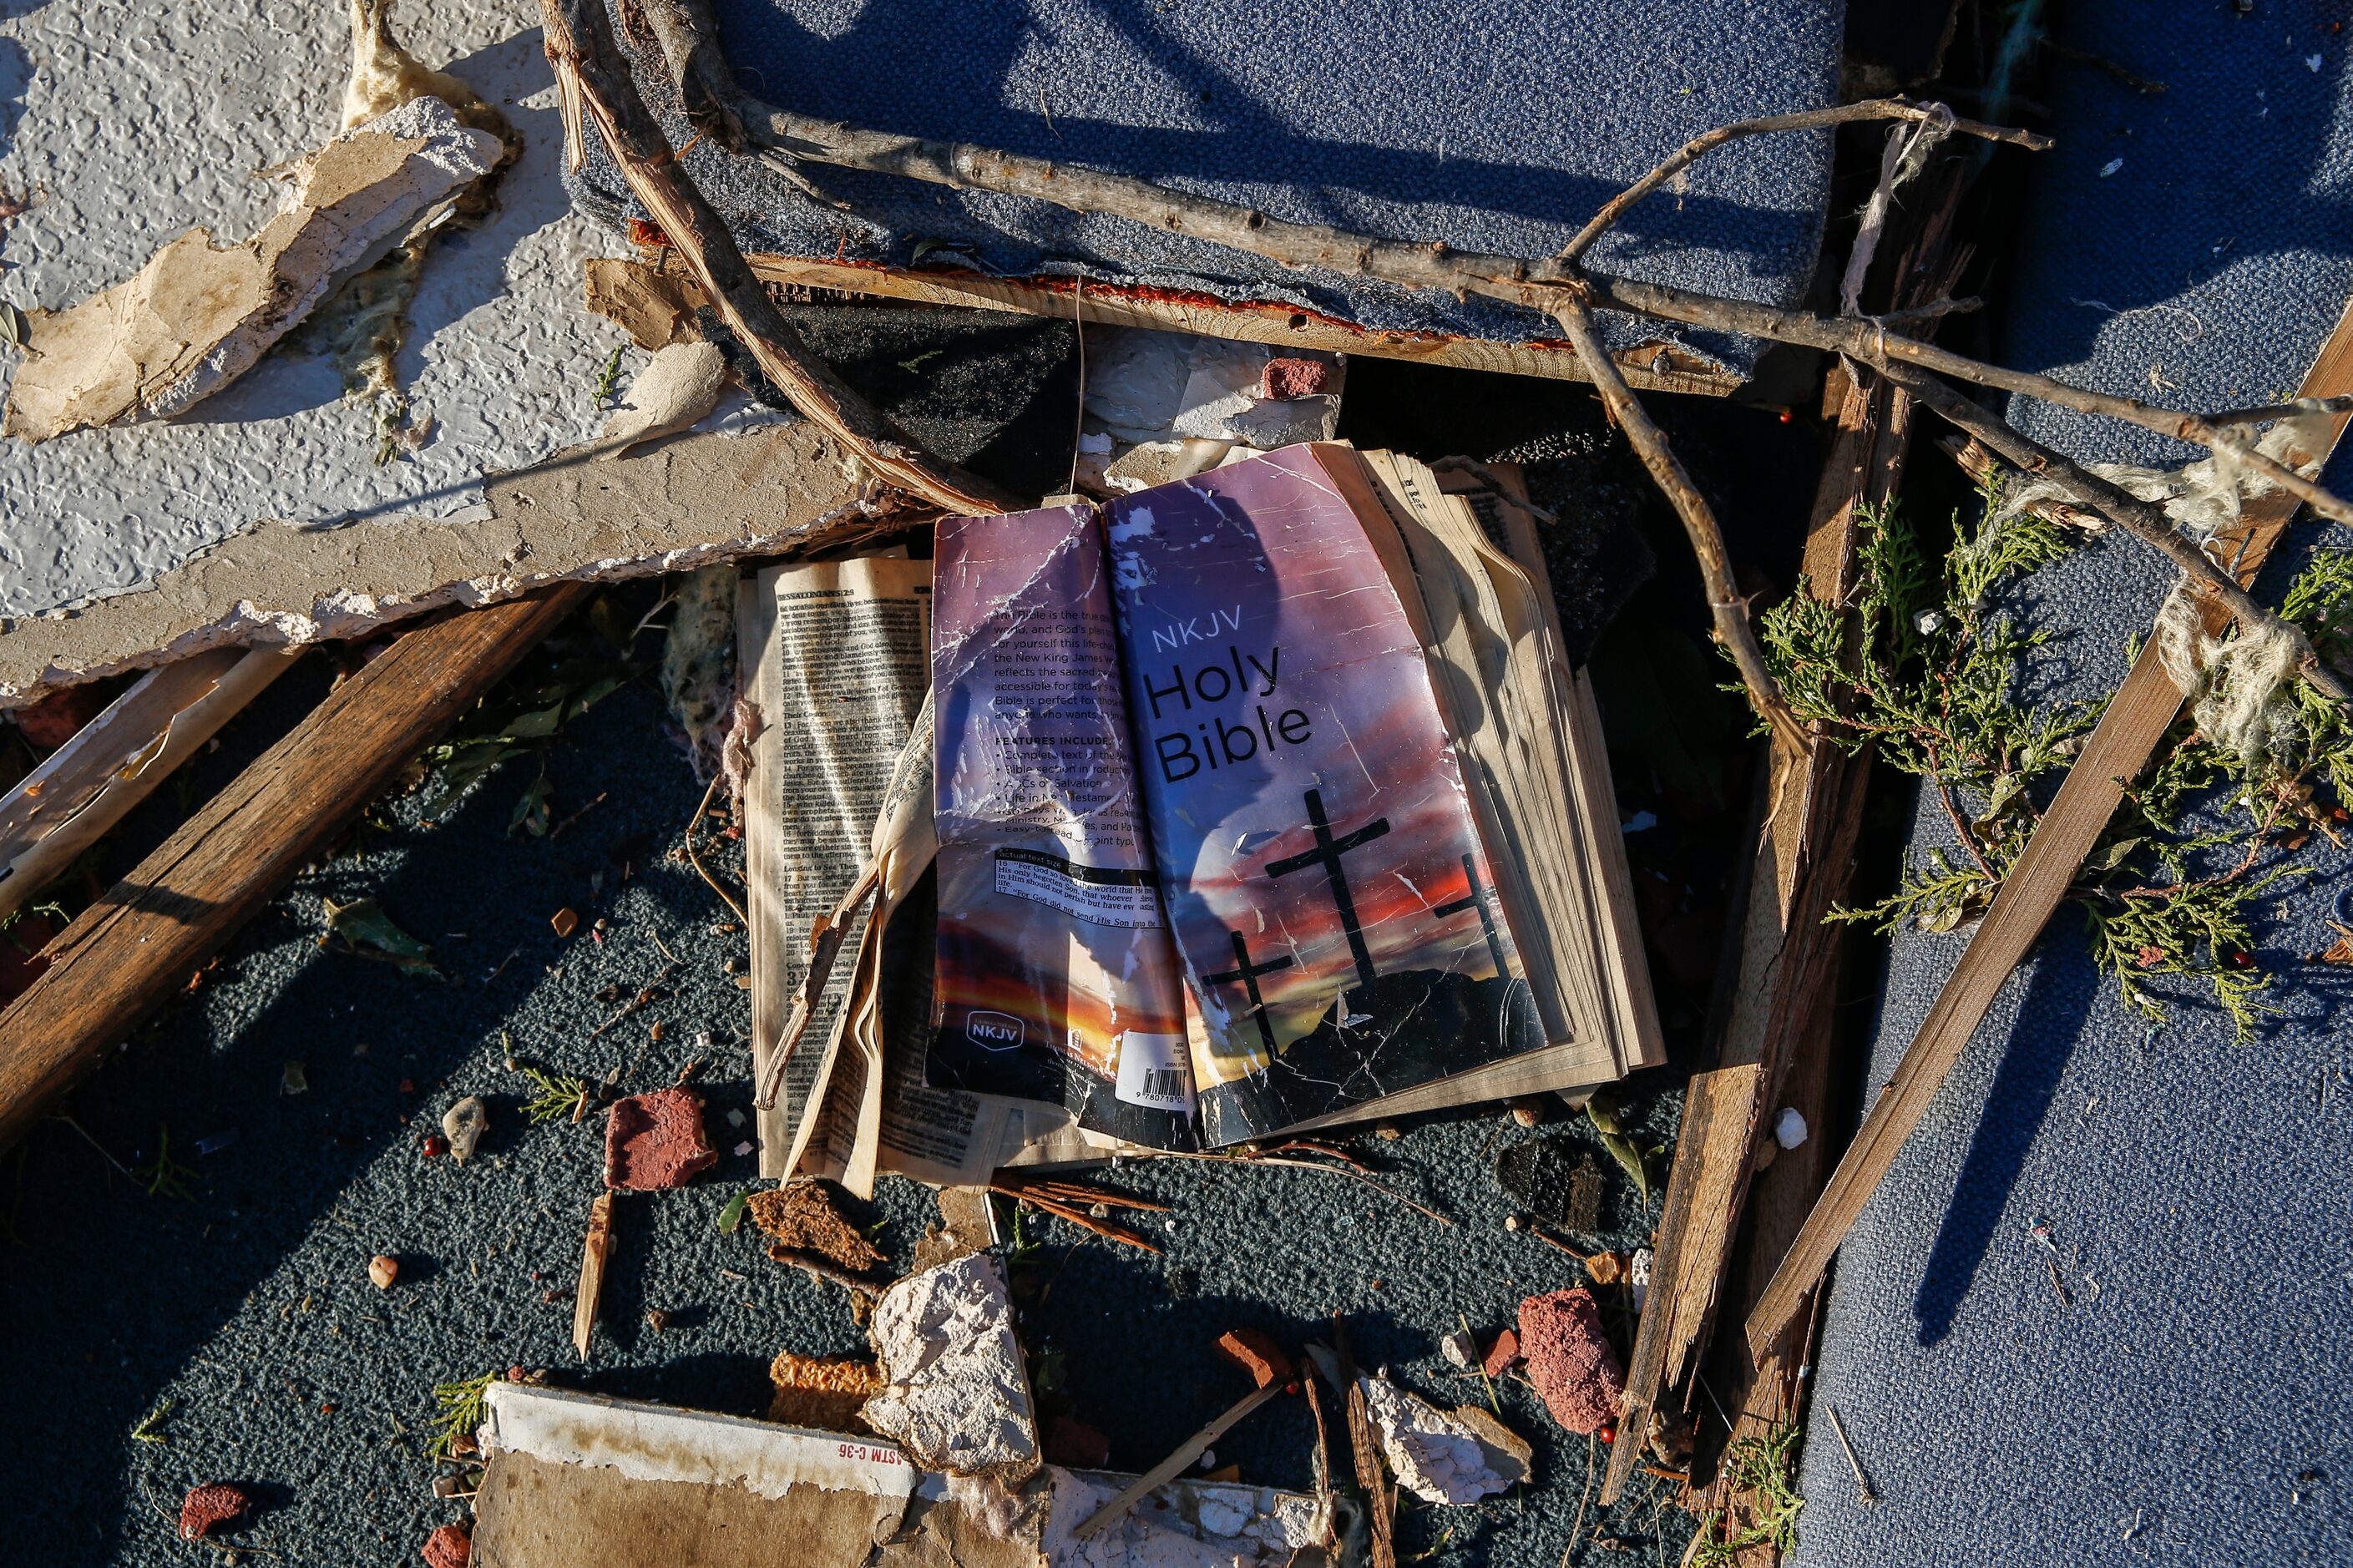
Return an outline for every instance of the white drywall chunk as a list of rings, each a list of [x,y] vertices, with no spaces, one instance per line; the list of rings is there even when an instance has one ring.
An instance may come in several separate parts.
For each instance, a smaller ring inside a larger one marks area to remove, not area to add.
[[[1528,1474],[1529,1447],[1483,1411],[1469,1405],[1451,1413],[1443,1411],[1379,1376],[1360,1379],[1389,1467],[1399,1485],[1425,1501],[1436,1504],[1463,1504],[1507,1489]]]
[[[611,446],[601,456],[617,458],[633,447],[691,427],[715,406],[729,374],[724,354],[715,343],[698,340],[675,342],[659,349],[629,384],[627,402],[604,430],[603,439]]]
[[[1310,1495],[1233,1483],[1174,1482],[1152,1491],[1115,1521],[1084,1541],[1073,1541],[1071,1532],[1113,1498],[1132,1477],[1077,1472],[1048,1467],[1052,1494],[1041,1544],[1048,1568],[1281,1568],[1325,1538],[1329,1522]]]
[[[863,1406],[862,1417],[873,1430],[899,1443],[916,1465],[957,1475],[989,1472],[1015,1480],[1037,1467],[1039,1448],[1034,1410],[1020,1346],[1015,1335],[1002,1265],[997,1258],[983,1254],[959,1258],[900,1280],[884,1292],[876,1306],[871,1331],[887,1385]]]
[[[76,428],[177,415],[240,376],[345,279],[376,261],[424,214],[493,168],[502,151],[495,136],[462,126],[446,102],[423,97],[336,139],[300,163],[290,205],[248,240],[220,248],[205,227],[191,229],[156,253],[134,277],[63,310],[27,312],[26,355],[10,388],[5,432],[37,442]]]

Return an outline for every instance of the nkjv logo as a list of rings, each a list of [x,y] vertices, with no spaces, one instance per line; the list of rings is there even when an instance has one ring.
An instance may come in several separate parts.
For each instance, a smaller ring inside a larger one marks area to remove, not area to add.
[[[995,1012],[976,1010],[967,1015],[966,1032],[969,1041],[982,1048],[994,1051],[1008,1050],[1021,1046],[1024,1037],[1024,1024],[1020,1018]]]

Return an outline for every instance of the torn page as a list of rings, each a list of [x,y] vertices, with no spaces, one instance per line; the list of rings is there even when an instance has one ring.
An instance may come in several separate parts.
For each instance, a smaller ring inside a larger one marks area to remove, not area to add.
[[[1086,1130],[1158,1147],[1194,1148],[1193,1096],[1181,985],[1139,799],[1101,521],[1093,508],[1075,505],[988,518],[944,518],[938,526],[939,620],[932,672],[937,700],[938,950],[928,1076],[932,1084],[1060,1105]]]
[[[807,963],[811,923],[831,909],[864,869],[874,823],[924,694],[931,564],[900,559],[864,559],[772,567],[745,587],[740,619],[743,663],[763,720],[746,798],[747,871],[752,882],[752,992],[755,1066],[764,1077]],[[787,1067],[783,1092],[758,1121],[763,1176],[784,1176],[796,1119],[807,1100],[821,1053],[805,1047]],[[849,977],[839,972],[808,1032],[812,1042],[828,1038]],[[851,930],[844,951],[853,951],[860,931]]]

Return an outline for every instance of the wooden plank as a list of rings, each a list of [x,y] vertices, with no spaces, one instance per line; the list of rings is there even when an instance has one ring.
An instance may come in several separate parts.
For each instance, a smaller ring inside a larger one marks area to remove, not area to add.
[[[0,800],[0,917],[6,916],[66,871],[73,860],[154,790],[224,725],[299,658],[301,648],[214,649],[147,672]]]
[[[1751,1184],[1755,1151],[1804,1029],[1803,1018],[1821,1000],[1839,937],[1822,920],[1847,886],[1867,765],[1833,746],[1819,742],[1800,757],[1773,747],[1767,803],[1756,846],[1732,1004],[1715,1068],[1692,1080],[1662,1216],[1649,1300],[1630,1361],[1620,1430],[1641,1435],[1668,1391],[1683,1384],[1708,1332]],[[1839,398],[1834,438],[1820,480],[1803,560],[1810,592],[1827,602],[1841,602],[1852,586],[1857,507],[1884,501],[1894,492],[1908,433],[1908,400],[1883,383],[1866,392],[1848,382]],[[1613,1447],[1601,1493],[1604,1505],[1615,1501],[1633,1475],[1643,1447],[1640,1441]]]
[[[2181,695],[2162,669],[2153,640],[2137,660],[2016,863],[1883,1092],[1880,1095],[1746,1321],[1746,1339],[1760,1362],[1795,1321],[1839,1245],[1921,1119],[2010,973],[2035,942],[2122,797],[2122,781],[2137,778],[2179,710]],[[2246,504],[2238,528],[2217,537],[2209,550],[2249,584],[2299,505],[2295,497],[2274,490]],[[2353,307],[2349,305],[2300,389],[2300,396],[2334,396],[2353,393]],[[2332,451],[2348,421],[2337,415],[2327,428]]]
[[[314,710],[207,804],[125,879],[72,922],[49,949],[50,965],[0,1017],[0,1148],[6,1147],[269,900],[437,734],[595,590],[589,584],[564,584],[533,595],[420,626],[336,687]]]
[[[1559,340],[1506,342],[1431,331],[1375,330],[1282,301],[1225,301],[1212,296],[1096,282],[1081,285],[1067,278],[1001,279],[958,271],[913,270],[759,253],[746,258],[761,280],[921,302],[1020,312],[1098,324],[1187,331],[1287,348],[1353,353],[1549,379],[1590,381],[1572,348]],[[1719,371],[1679,346],[1657,340],[1613,354],[1629,384],[1639,389],[1723,396],[1741,385],[1744,378]],[[661,251],[666,274],[679,265]]]

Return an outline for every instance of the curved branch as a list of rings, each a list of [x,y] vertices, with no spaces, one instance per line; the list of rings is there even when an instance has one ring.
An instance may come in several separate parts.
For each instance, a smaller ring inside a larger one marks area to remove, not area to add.
[[[720,315],[763,371],[803,414],[843,442],[882,480],[954,511],[992,513],[1018,504],[996,487],[932,455],[894,426],[806,346],[750,270],[723,219],[693,185],[638,91],[601,0],[542,0],[548,57],[556,73],[576,167],[579,120],[594,121],[633,193],[693,273]]]
[[[1915,104],[1898,98],[1861,101],[1818,110],[1762,117],[1713,129],[1689,142],[1640,180],[1606,204],[1554,258],[1558,264],[1573,268],[1588,249],[1630,208],[1707,153],[1731,141],[1754,135],[1811,130],[1865,121],[1942,121],[1953,132],[2042,151],[2054,144],[2051,138],[2033,132],[1957,118],[1943,104]]]
[[[1581,359],[1589,366],[1603,402],[1683,523],[1702,572],[1717,639],[1732,658],[1755,710],[1767,721],[1778,743],[1798,757],[1810,751],[1810,737],[1788,707],[1768,668],[1749,615],[1747,601],[1734,584],[1721,531],[1710,507],[1606,352],[1589,310],[1574,302],[1564,305],[1556,319]]]
[[[2204,593],[2221,602],[2244,628],[2286,636],[2297,650],[2299,673],[2306,682],[2338,703],[2353,702],[2353,693],[2319,658],[2302,631],[2256,601],[2232,574],[2221,567],[2157,505],[2143,500],[2026,437],[1937,379],[1903,367],[1887,373],[1908,394],[2021,470],[2047,478],[2065,490],[2075,503],[2102,514],[2165,554]]]

